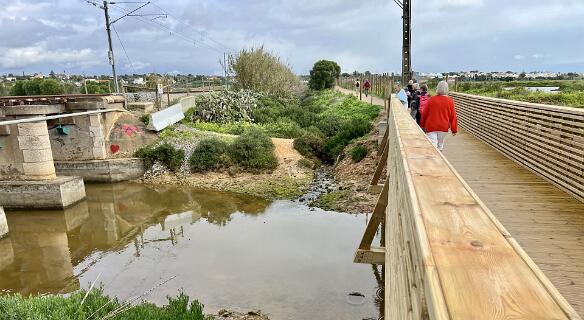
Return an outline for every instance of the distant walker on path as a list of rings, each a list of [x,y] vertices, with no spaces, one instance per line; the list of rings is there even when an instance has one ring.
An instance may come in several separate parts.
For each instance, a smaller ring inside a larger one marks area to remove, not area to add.
[[[371,85],[368,79],[366,79],[363,86],[364,87],[364,91],[367,98]]]
[[[437,88],[437,95],[430,97],[427,105],[422,112],[420,125],[426,132],[428,137],[434,146],[441,151],[443,150],[446,136],[449,130],[451,131],[453,136],[458,132],[456,112],[453,99],[447,95],[448,93],[448,83],[445,81],[439,81]]]

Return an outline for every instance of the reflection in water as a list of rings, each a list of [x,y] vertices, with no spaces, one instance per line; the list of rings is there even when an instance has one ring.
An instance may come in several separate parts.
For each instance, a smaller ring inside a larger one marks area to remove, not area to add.
[[[6,212],[11,236],[0,240],[0,292],[19,292],[23,294],[66,293],[88,285],[100,275],[106,291],[123,299],[145,291],[161,280],[176,276],[176,279],[152,293],[148,300],[162,304],[166,295],[175,295],[180,288],[205,303],[209,311],[227,308],[246,310],[260,308],[279,319],[312,318],[350,319],[376,316],[375,307],[383,308],[375,294],[375,282],[369,266],[351,264],[354,247],[362,233],[363,217],[316,211],[289,201],[271,202],[253,197],[220,192],[212,192],[169,186],[146,186],[139,184],[86,185],[87,198],[84,202],[62,211],[24,211]],[[346,303],[346,295],[354,290],[367,294],[363,304],[355,306]],[[379,283],[379,271],[373,271]]]

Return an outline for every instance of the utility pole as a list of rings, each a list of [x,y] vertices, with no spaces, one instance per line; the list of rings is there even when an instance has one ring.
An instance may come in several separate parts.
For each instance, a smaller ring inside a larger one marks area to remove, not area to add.
[[[402,0],[403,14],[402,18],[403,22],[403,37],[402,60],[402,84],[404,85],[412,78],[411,61],[411,0]]]
[[[110,21],[108,9],[108,3],[107,1],[103,1],[103,8],[105,16],[106,24],[106,30],[107,32],[109,49],[108,54],[109,62],[112,68],[112,71],[114,83],[114,87],[115,93],[119,93],[119,90],[118,81],[116,73],[114,55],[111,37]]]
[[[223,56],[223,60],[224,76],[225,90],[228,90],[227,73],[227,66],[226,61],[227,61],[226,57],[226,53],[224,51]]]

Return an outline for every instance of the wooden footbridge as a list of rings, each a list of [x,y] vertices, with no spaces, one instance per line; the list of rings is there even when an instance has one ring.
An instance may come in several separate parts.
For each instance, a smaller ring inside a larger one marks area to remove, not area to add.
[[[461,131],[456,137],[448,137],[443,154],[434,148],[400,103],[394,99],[388,103],[378,98],[369,98],[373,104],[386,105],[387,129],[381,146],[379,164],[371,186],[381,189],[379,200],[355,257],[355,262],[383,264],[385,279],[385,319],[580,319],[584,312],[584,188],[584,110],[525,103],[454,93]],[[376,232],[381,232],[382,247],[371,246]]]

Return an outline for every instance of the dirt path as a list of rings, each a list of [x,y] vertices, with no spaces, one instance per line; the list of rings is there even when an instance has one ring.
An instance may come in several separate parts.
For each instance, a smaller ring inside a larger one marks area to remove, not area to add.
[[[293,148],[293,139],[289,139],[271,138],[275,146],[275,151],[278,161],[278,166],[273,172],[256,174],[248,172],[245,172],[232,168],[219,172],[195,173],[181,176],[170,173],[163,173],[162,175],[142,180],[146,183],[159,184],[182,184],[204,189],[227,191],[254,195],[267,198],[282,199],[291,199],[299,197],[308,189],[313,177],[313,170],[298,165],[298,161],[304,158]]]

